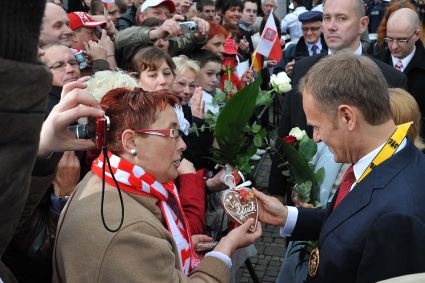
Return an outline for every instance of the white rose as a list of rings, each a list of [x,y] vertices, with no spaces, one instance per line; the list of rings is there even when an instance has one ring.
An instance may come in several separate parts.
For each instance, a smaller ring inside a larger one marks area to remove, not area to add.
[[[292,88],[291,84],[291,80],[284,71],[277,74],[278,75],[273,74],[270,79],[271,84],[273,88],[275,88],[278,92],[283,93],[290,91]]]
[[[297,141],[299,141],[305,136],[307,136],[307,134],[305,130],[302,130],[298,127],[296,127],[290,130],[289,135],[291,135],[295,137],[296,137]]]

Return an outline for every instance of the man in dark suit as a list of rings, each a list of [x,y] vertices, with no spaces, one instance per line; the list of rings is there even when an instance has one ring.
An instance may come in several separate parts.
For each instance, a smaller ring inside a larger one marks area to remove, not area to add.
[[[323,24],[323,31],[325,39],[331,54],[344,49],[350,49],[357,55],[362,55],[363,53],[360,41],[361,34],[365,31],[368,25],[368,19],[365,15],[364,4],[363,0],[328,0],[324,2]],[[287,94],[284,99],[282,115],[278,130],[278,137],[285,137],[293,127],[299,127],[307,131],[308,135],[312,136],[312,128],[307,126],[305,115],[302,106],[301,97],[297,89],[299,81],[307,72],[316,63],[326,55],[317,55],[303,58],[295,63],[292,78],[293,91]],[[281,173],[281,169],[277,167],[282,162],[278,156],[274,156],[269,179],[269,193],[276,195],[282,195],[285,193],[286,181]],[[406,77],[400,72],[383,63],[376,60],[376,63],[383,74],[389,86],[394,87],[400,87],[405,89],[407,85]]]
[[[415,11],[407,8],[402,8],[393,13],[388,20],[387,25],[387,30],[386,41],[388,46],[383,53],[377,57],[389,65],[401,71],[407,76],[408,82],[407,90],[415,97],[422,115],[422,125],[424,125],[425,120],[424,116],[425,112],[425,49],[420,39],[419,34],[420,31],[419,27],[420,23],[418,15]],[[425,130],[422,126],[421,136],[425,138]]]
[[[285,70],[288,75],[291,75],[295,61],[308,56],[313,56],[319,54],[328,55],[328,48],[323,36],[322,29],[322,23],[323,13],[319,11],[308,11],[301,14],[298,18],[302,25],[302,29],[303,35],[300,39],[297,44],[293,44],[286,48],[284,53],[284,57],[279,64],[286,63]]]
[[[281,230],[281,236],[291,236],[293,240],[317,240],[318,249],[313,253],[317,261],[310,261],[308,282],[345,282],[372,282],[406,274],[425,272],[424,247],[423,241],[425,234],[425,191],[423,187],[425,180],[425,156],[416,148],[411,140],[405,137],[407,129],[397,128],[392,118],[387,83],[377,64],[371,59],[365,56],[356,56],[349,52],[343,51],[335,55],[324,58],[310,69],[300,84],[303,105],[308,124],[313,127],[313,137],[316,142],[323,141],[333,153],[336,162],[353,164],[344,176],[334,199],[326,209],[285,207],[277,199],[255,191],[259,202],[259,219],[264,223],[283,226]],[[402,135],[398,139],[394,133],[396,129]]]

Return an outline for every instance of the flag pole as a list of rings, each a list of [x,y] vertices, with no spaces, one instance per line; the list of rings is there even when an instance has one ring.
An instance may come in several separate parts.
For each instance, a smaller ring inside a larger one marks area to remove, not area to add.
[[[256,58],[257,48],[255,48],[253,54],[252,52],[252,56],[251,59],[252,57],[250,68],[248,69],[252,70],[253,69],[254,61]]]

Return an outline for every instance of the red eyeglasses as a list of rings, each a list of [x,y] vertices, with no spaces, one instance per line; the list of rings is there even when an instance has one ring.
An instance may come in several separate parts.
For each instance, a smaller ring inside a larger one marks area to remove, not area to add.
[[[178,129],[164,129],[160,130],[150,129],[144,129],[140,130],[134,130],[135,132],[140,133],[151,135],[174,138],[176,140],[178,140],[180,137],[180,133]]]

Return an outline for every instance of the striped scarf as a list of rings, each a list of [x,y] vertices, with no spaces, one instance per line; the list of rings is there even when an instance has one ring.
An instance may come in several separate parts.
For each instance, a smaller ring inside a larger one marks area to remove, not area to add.
[[[140,167],[129,162],[115,155],[108,151],[108,155],[113,174],[118,183],[121,190],[131,193],[146,196],[154,197],[159,200],[157,204],[161,210],[163,216],[166,222],[168,229],[176,243],[181,264],[181,270],[188,275],[190,271],[199,264],[199,259],[195,253],[191,241],[191,234],[178,196],[177,189],[173,182],[159,183],[154,177],[147,173]],[[93,162],[91,170],[102,179],[102,170],[104,159],[103,153]],[[109,184],[115,187],[115,183],[106,163],[105,170],[105,181]]]

